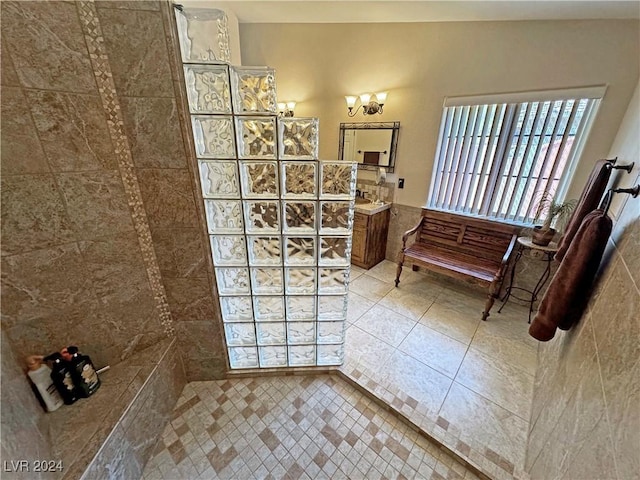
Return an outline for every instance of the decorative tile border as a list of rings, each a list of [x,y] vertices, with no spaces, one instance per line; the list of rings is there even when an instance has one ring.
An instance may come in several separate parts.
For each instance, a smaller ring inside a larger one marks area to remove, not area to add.
[[[115,152],[128,203],[131,211],[133,224],[136,231],[149,281],[154,297],[160,320],[166,334],[175,335],[173,323],[152,240],[151,233],[144,206],[130,148],[124,126],[123,118],[98,16],[93,0],[83,0],[76,3],[94,74],[107,120],[110,136],[115,148]]]

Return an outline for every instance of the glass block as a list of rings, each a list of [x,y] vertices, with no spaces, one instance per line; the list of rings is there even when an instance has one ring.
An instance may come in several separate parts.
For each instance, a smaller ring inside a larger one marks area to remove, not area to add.
[[[345,320],[347,311],[347,296],[318,296],[318,320]]]
[[[286,317],[288,321],[315,320],[316,316],[316,301],[315,296],[286,296]]]
[[[281,264],[281,258],[280,253],[281,249],[280,242],[280,237],[270,237],[248,236],[247,241],[250,265],[255,266],[275,266]]]
[[[278,184],[278,170],[276,161],[266,162],[240,161],[240,171],[243,197],[248,198],[278,198],[279,193]]]
[[[196,154],[198,158],[235,158],[235,153],[234,131],[232,117],[228,116],[191,116]]]
[[[291,323],[287,323],[287,340],[289,344],[314,344],[316,340],[316,322],[293,322]]]
[[[184,65],[185,80],[189,106],[189,109],[192,114],[231,114],[231,104],[228,68],[226,65]]]
[[[253,323],[228,323],[224,325],[226,341],[228,346],[241,346],[256,345],[256,337],[254,325]]]
[[[316,264],[316,255],[315,253],[316,237],[285,237],[286,248],[285,253],[285,265],[290,266],[308,266]]]
[[[337,322],[318,322],[317,327],[317,344],[334,344],[344,342],[344,334],[345,322],[339,321]]]
[[[200,9],[182,8],[182,10],[175,9],[179,40],[183,63],[230,63],[228,24],[227,16],[224,11],[216,9]]]
[[[351,241],[350,237],[320,237],[320,248],[319,263],[320,265],[343,266],[349,266],[350,262],[351,246]]]
[[[295,346],[289,346],[289,366],[315,365],[316,362],[315,345],[297,345]]]
[[[337,345],[317,345],[317,365],[329,366],[330,365],[341,365],[344,360],[344,344]]]
[[[279,214],[279,201],[245,201],[244,206],[245,222],[246,232],[259,234],[264,233],[280,233]]]
[[[246,250],[245,237],[241,235],[229,235],[225,236],[211,235],[210,240],[214,263],[215,266],[243,266],[247,264],[247,254]]]
[[[285,320],[284,299],[282,296],[265,297],[253,297],[254,307],[254,312],[256,321],[277,321],[281,322]]]
[[[285,294],[291,294],[295,295],[316,294],[316,268],[287,268],[285,271]]]
[[[257,347],[232,347],[228,349],[229,359],[231,368],[257,368],[258,364]]]
[[[231,68],[231,80],[233,91],[233,106],[235,114],[247,114],[266,113],[277,114],[277,98],[276,91],[275,70],[268,67],[243,67],[237,66]]]
[[[238,154],[241,159],[276,159],[275,131],[275,117],[235,117],[236,121],[236,130],[238,145]]]
[[[256,324],[257,339],[259,345],[286,345],[285,322],[261,322]]]
[[[279,159],[318,159],[318,118],[290,118],[280,117],[278,120]]]
[[[355,199],[355,194],[357,164],[352,162],[320,161],[320,198],[327,199]]]
[[[215,268],[215,272],[219,295],[250,295],[249,274],[248,268]]]
[[[283,201],[283,233],[302,233],[312,234],[316,232],[316,214],[315,210],[316,206],[316,202],[301,202]]]
[[[349,269],[319,268],[318,294],[346,294],[347,292],[349,280]]]
[[[266,368],[273,367],[278,367],[287,366],[287,348],[284,346],[268,346],[264,347],[258,347],[259,355],[260,367]]]
[[[281,268],[251,268],[251,274],[252,290],[254,295],[280,295],[284,294],[283,277],[283,273]]]
[[[220,297],[220,301],[222,317],[224,322],[232,322],[253,321],[253,313],[251,297],[247,296],[245,297]]]
[[[320,202],[321,208],[321,213],[320,234],[347,234],[351,233],[353,227],[354,211],[354,203],[347,201],[325,201]]]
[[[238,169],[236,161],[216,161],[200,160],[199,165],[203,198],[240,198],[240,184],[238,176]]]
[[[313,162],[281,162],[281,189],[283,198],[289,198],[312,199],[317,198],[317,163]]]
[[[208,230],[209,234],[232,233],[243,234],[244,230],[242,208],[240,200],[215,200],[205,199],[205,207]]]

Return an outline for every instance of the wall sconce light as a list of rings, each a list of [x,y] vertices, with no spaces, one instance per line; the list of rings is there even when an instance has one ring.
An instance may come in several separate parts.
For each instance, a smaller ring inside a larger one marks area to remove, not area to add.
[[[355,116],[361,107],[364,115],[381,114],[383,113],[383,106],[387,97],[387,92],[379,92],[374,94],[362,94],[359,96],[361,104],[354,111],[354,108],[358,98],[357,96],[345,96],[348,109],[348,115],[351,117]]]
[[[286,117],[293,117],[294,115],[294,110],[297,102],[291,101],[288,102],[282,102],[277,104],[278,106],[278,112],[279,116]]]

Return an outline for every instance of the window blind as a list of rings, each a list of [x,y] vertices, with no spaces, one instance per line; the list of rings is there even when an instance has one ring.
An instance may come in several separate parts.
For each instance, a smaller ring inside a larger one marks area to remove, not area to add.
[[[478,104],[474,101],[467,105],[452,100],[443,110],[428,207],[452,212],[517,223],[529,224],[533,223],[538,203],[546,191],[560,200],[564,195],[577,157],[600,100],[595,92],[603,95],[604,91],[579,89],[577,93],[590,95],[585,98],[567,94],[565,99],[558,99],[555,91],[549,94],[550,99],[546,100]],[[536,97],[540,97],[540,92],[535,92]]]

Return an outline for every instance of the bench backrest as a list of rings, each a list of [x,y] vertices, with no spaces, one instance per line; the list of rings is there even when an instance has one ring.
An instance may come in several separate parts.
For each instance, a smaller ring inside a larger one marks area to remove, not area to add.
[[[475,218],[427,209],[423,209],[421,226],[417,234],[416,241],[441,247],[466,254],[493,260],[501,261],[514,236],[517,232],[517,227],[482,219]]]

